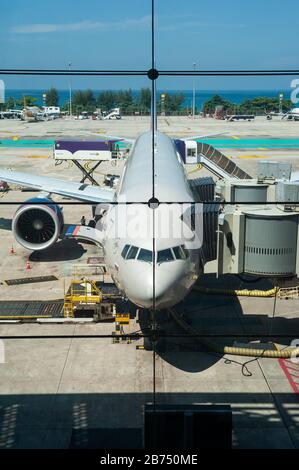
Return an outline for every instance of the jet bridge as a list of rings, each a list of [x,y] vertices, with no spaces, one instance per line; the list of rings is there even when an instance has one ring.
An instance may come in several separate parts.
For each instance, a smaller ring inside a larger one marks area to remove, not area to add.
[[[290,181],[286,176],[291,174],[285,163],[265,162],[259,162],[258,177],[254,179],[241,181],[236,179],[218,182],[215,188],[215,197],[213,205],[220,209],[214,211],[214,217],[204,221],[204,247],[215,257],[210,261],[206,258],[204,268],[204,273],[231,274],[249,274],[257,276],[279,279],[296,278],[299,272],[299,182]],[[207,200],[207,211],[209,205]]]
[[[179,140],[175,140],[176,147],[185,164],[201,164],[213,174],[221,179],[234,178],[242,180],[245,179],[251,179],[251,176],[244,171],[239,167],[230,159],[221,152],[211,145],[193,140],[187,141]]]
[[[205,177],[203,178],[197,178],[188,181],[193,194],[195,201],[200,202],[204,201],[203,204],[202,216],[203,230],[203,243],[200,249],[200,257],[203,266],[210,261],[217,259],[217,234],[218,220],[220,209],[220,203],[215,202],[215,183],[212,177]],[[196,208],[192,211],[195,212]]]

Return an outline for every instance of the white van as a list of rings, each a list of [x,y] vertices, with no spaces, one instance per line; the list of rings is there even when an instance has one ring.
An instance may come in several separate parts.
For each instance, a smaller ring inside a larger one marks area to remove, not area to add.
[[[53,116],[58,117],[60,116],[60,107],[48,106],[50,107],[43,107],[43,111],[45,115],[49,116]]]

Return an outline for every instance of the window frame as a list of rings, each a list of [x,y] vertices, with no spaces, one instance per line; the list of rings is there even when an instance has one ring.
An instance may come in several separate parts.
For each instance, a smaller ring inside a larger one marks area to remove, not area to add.
[[[157,265],[160,264],[167,262],[175,261],[176,259],[172,250],[172,248],[165,248],[165,249],[157,251],[157,263],[156,263]],[[171,253],[172,257],[172,259],[162,260],[164,261],[159,261],[159,254],[165,251],[169,251]]]
[[[137,257],[139,252],[140,248],[134,245],[131,245],[129,250],[128,251],[125,259],[128,260],[136,260]],[[134,257],[130,258],[132,257],[129,258],[129,254],[132,249],[136,249],[137,250]]]
[[[153,262],[153,252],[154,251],[150,250],[144,248],[140,248],[137,256],[137,260],[139,261],[146,262],[152,264]],[[139,257],[141,253],[142,250],[150,253],[151,255],[151,261],[143,259],[140,259]]]
[[[125,244],[123,248],[121,253],[121,257],[124,259],[126,259],[127,253],[128,255],[129,250],[131,247],[131,245],[127,244]],[[127,247],[127,249],[125,248]],[[125,251],[125,255],[124,253]],[[126,249],[126,252],[125,250]]]

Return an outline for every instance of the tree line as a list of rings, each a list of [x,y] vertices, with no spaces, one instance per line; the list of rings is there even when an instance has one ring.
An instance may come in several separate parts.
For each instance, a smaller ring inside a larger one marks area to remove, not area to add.
[[[281,107],[282,112],[285,113],[289,111],[292,107],[292,101],[284,99],[280,102],[279,97],[257,97],[250,99],[245,100],[239,104],[236,104],[225,99],[219,95],[214,95],[210,100],[206,101],[203,105],[202,111],[207,114],[214,114],[217,107],[220,106],[222,107],[225,114],[247,114],[262,115],[266,113],[273,112],[279,112]]]
[[[132,89],[116,91],[109,90],[101,92],[96,96],[92,90],[87,90],[83,91],[79,90],[74,92],[72,99],[72,104],[73,112],[77,114],[83,111],[91,113],[98,109],[106,112],[116,107],[121,109],[121,113],[125,115],[140,114],[149,114],[151,106],[151,90],[148,88],[143,88],[137,93],[133,93]],[[183,105],[185,98],[184,94],[165,94],[163,100],[160,95],[157,105],[158,111],[162,109],[162,107],[166,114],[180,114],[184,112]],[[69,104],[68,102],[63,105],[64,110],[68,109]]]
[[[148,88],[142,88],[139,92],[135,93],[130,89],[117,91],[109,90],[95,94],[91,89],[74,91],[72,97],[72,114],[79,114],[85,111],[90,115],[98,109],[107,112],[113,108],[119,107],[122,114],[149,114],[151,105],[151,90]],[[281,106],[283,112],[289,111],[292,107],[291,101],[284,99],[280,102],[278,97],[256,97],[252,99],[247,99],[239,104],[234,103],[226,99],[219,95],[214,95],[212,98],[204,102],[202,108],[202,112],[206,114],[214,114],[217,107],[221,106],[225,114],[252,114],[259,115],[271,112],[279,112]],[[159,114],[174,115],[183,115],[190,114],[190,108],[184,107],[185,97],[184,93],[164,93],[158,95],[157,110]],[[29,95],[24,95],[19,99],[15,99],[11,97],[0,107],[3,109],[23,108],[26,106],[31,106],[38,105],[38,99]],[[45,94],[45,106],[59,106],[59,94],[56,88],[51,87]],[[61,106],[62,111],[69,112],[69,101],[67,101]],[[196,113],[199,113],[196,107]]]
[[[98,109],[107,112],[113,108],[120,108],[122,114],[149,114],[151,106],[151,90],[148,88],[142,88],[139,92],[135,93],[130,89],[117,91],[109,90],[95,94],[91,89],[74,91],[72,95],[72,114],[79,114],[84,111],[91,114]],[[165,112],[165,114],[183,114],[187,112],[182,106],[185,100],[184,93],[176,94],[170,94],[164,93],[163,98],[159,97],[157,105],[158,112]],[[23,95],[19,100],[9,97],[2,109],[23,108],[26,106],[31,106],[38,105],[38,99],[28,95]],[[45,106],[59,106],[59,93],[54,87],[45,92]],[[61,107],[62,111],[69,112],[69,101],[66,101]]]

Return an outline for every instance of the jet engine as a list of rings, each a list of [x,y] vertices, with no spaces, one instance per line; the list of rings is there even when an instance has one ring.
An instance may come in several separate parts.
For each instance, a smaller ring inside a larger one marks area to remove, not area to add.
[[[12,230],[17,241],[20,244],[27,249],[32,250],[44,250],[52,246],[57,240],[61,234],[64,222],[62,211],[62,209],[49,198],[41,198],[37,197],[29,200],[19,207],[14,216],[12,222]]]

